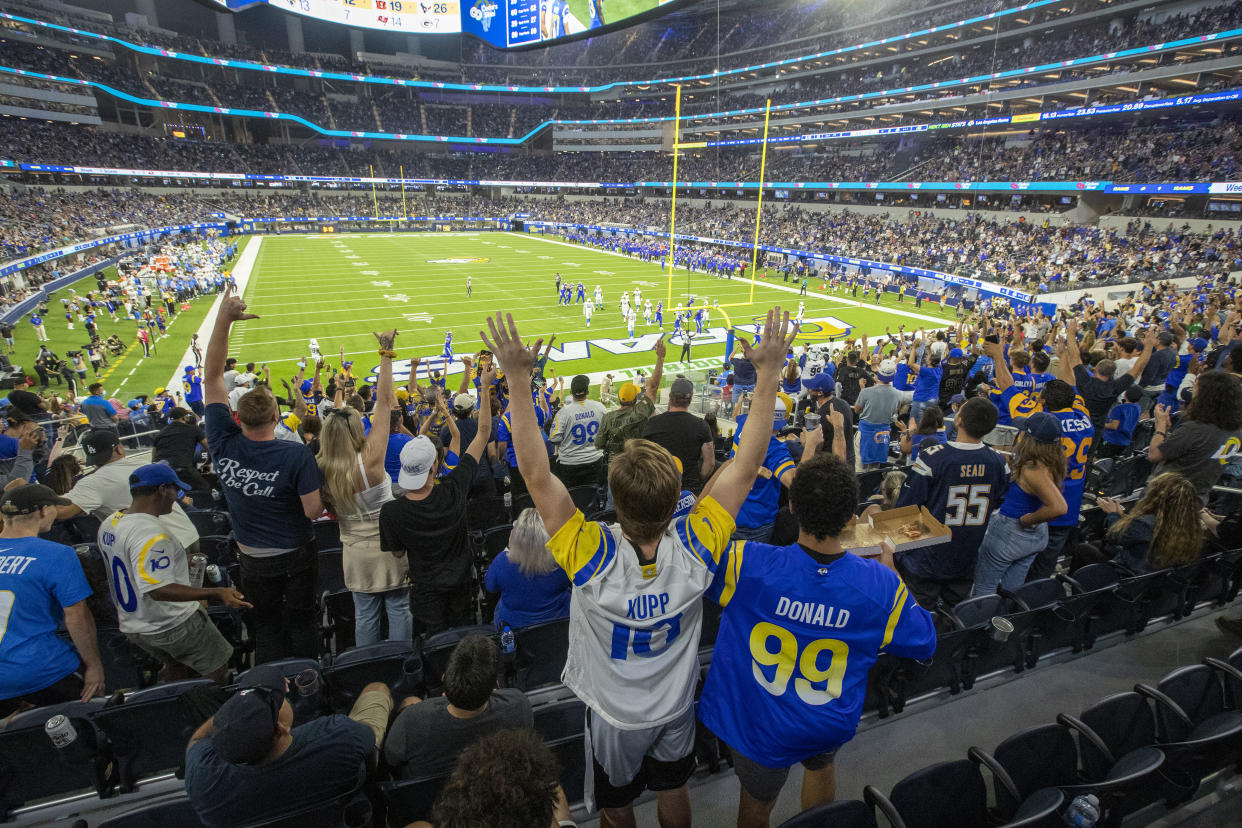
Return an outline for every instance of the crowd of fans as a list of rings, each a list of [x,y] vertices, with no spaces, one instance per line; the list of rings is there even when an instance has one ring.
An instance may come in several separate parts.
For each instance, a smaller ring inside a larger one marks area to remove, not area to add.
[[[230,333],[253,318],[227,287],[200,369],[188,365],[183,396],[152,408],[156,463],[130,457],[108,422],[95,423],[81,437],[89,475],[54,470],[32,484],[27,455],[46,452],[46,401],[23,381],[8,395],[1,451],[10,452],[0,552],[31,563],[0,566],[0,584],[48,612],[59,602],[73,647],[24,615],[7,630],[0,712],[94,696],[105,689],[95,623],[113,623],[169,677],[199,674],[227,684],[234,643],[198,603],[219,602],[248,619],[258,664],[319,655],[315,521],[336,520],[358,644],[398,642],[480,622],[494,623],[503,643],[512,630],[568,618],[570,645],[562,681],[591,709],[588,801],[616,825],[632,819],[631,803],[646,788],[657,792],[662,813],[687,822],[697,720],[730,747],[740,784],[739,825],[765,825],[790,765],[804,763],[803,805],[833,798],[835,753],[855,733],[868,671],[880,651],[915,660],[930,658],[937,643],[932,611],[1104,560],[1133,575],[1184,564],[1228,543],[1242,513],[1228,488],[1242,476],[1242,315],[1234,281],[1212,270],[1187,289],[1152,281],[1113,307],[1085,298],[1051,318],[994,301],[977,303],[948,330],[870,334],[833,347],[799,345],[789,316],[770,311],[753,343],[742,337],[720,371],[734,433],[691,411],[702,388],[680,374],[665,385],[665,343],[644,383],[598,389],[616,408],[596,402],[585,374],[563,387],[549,382],[544,341],[524,342],[512,316],[485,319],[484,350],[459,358],[465,373],[451,384],[437,374],[394,382],[400,331],[376,332],[378,368],[372,384],[329,356],[286,380],[253,372],[263,354],[230,347]],[[294,688],[276,668],[255,668],[189,739],[185,790],[205,825],[233,825],[339,800],[375,770],[403,780],[450,773],[460,759],[477,777],[484,749],[527,760],[498,774],[544,773],[539,790],[503,807],[535,807],[540,825],[571,818],[532,728],[531,702],[518,690],[496,688],[502,653],[485,635],[463,637],[448,662],[438,696],[370,683],[354,698],[350,714],[294,724]],[[795,694],[752,672],[754,624],[776,625],[778,645],[804,647],[827,626],[850,648],[841,686],[822,699],[809,680]],[[888,551],[873,559],[847,554],[854,517],[919,504],[949,532],[944,542]],[[239,563],[206,581],[196,557],[199,537],[180,502],[212,502],[212,492],[229,515]],[[512,498],[514,523],[507,550],[480,570],[467,530],[504,492]],[[451,780],[437,805],[437,825],[501,824],[495,809],[458,791]],[[703,597],[724,609],[704,690],[696,696]],[[1149,464],[1135,497],[1097,497],[1108,481],[1104,461]],[[106,580],[88,578],[65,539],[97,542]],[[874,499],[858,483],[865,472],[885,475]],[[1104,516],[1098,533],[1079,530],[1096,511]],[[479,590],[498,598],[489,618]],[[1242,635],[1242,624],[1225,617],[1221,628]]]
[[[157,68],[143,68],[129,61],[109,62],[9,39],[5,48],[12,65],[101,82],[131,94],[205,105],[295,114],[325,128],[496,137],[519,137],[548,120],[628,119],[669,115],[667,92],[645,92],[646,97],[596,102],[551,101],[525,95],[508,102],[457,95],[450,102],[442,92],[358,83],[354,88],[337,83],[308,92],[271,73],[204,72],[202,65],[165,61]],[[1121,30],[1107,17],[1068,30],[1057,28],[1003,49],[982,46],[952,56],[951,60],[918,61],[856,70],[835,65],[827,72],[798,78],[765,96],[746,92],[734,94],[727,88],[702,90],[683,101],[682,115],[706,115],[710,112],[761,106],[767,96],[777,105],[890,90],[894,96],[867,100],[866,105],[909,100],[906,87],[947,78],[955,79],[1173,40],[1188,34],[1203,34],[1233,27],[1242,19],[1242,12],[1232,3],[1162,20],[1159,25],[1135,20]],[[1021,78],[1019,88],[1101,77],[1101,67],[1064,70]],[[858,99],[818,106],[809,114],[826,115],[858,109]],[[962,92],[957,86],[916,93],[916,99],[930,101]],[[1150,63],[1107,65],[1106,75],[1152,68]],[[1013,80],[1003,80],[995,89],[1014,90]],[[1204,91],[1225,80],[1206,77]],[[723,126],[754,115],[718,119]],[[1221,48],[1229,53],[1237,47],[1226,42]],[[1109,96],[1096,94],[1092,100],[1105,101]],[[990,88],[986,82],[977,88],[983,92]]]

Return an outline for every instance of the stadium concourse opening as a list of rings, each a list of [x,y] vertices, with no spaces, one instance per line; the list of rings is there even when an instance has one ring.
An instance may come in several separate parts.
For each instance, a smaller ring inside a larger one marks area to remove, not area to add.
[[[516,828],[656,826],[1235,826],[1242,756],[1242,294],[1242,4],[1220,0],[729,0],[473,0],[445,3],[92,0],[0,5],[0,821],[14,824]]]

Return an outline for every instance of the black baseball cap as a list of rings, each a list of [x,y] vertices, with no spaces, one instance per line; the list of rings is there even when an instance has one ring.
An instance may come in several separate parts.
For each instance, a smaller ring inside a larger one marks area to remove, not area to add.
[[[280,711],[286,696],[286,679],[279,669],[271,666],[259,666],[247,671],[242,678],[241,687],[215,714],[212,727],[212,744],[217,754],[228,763],[240,765],[255,765],[262,761],[271,750],[276,735]]]
[[[575,396],[586,394],[590,386],[590,380],[588,376],[580,374],[574,377],[571,381],[571,394]]]
[[[97,429],[89,432],[81,438],[81,442],[87,463],[91,465],[100,466],[106,464],[112,456],[114,450],[120,443],[118,434],[110,429]]]
[[[71,501],[58,495],[50,487],[40,484],[26,484],[15,488],[6,493],[0,504],[0,510],[3,514],[12,516],[33,514],[43,507],[71,505]]]

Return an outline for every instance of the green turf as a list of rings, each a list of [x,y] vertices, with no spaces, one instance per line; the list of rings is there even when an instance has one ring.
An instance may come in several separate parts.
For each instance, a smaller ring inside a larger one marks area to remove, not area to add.
[[[602,0],[602,13],[606,24],[612,24],[620,21],[630,16],[649,11],[659,5],[658,0]],[[579,20],[584,27],[589,25],[590,19],[590,13],[588,0],[568,0],[571,13]]]
[[[323,354],[333,362],[342,347],[358,373],[368,375],[377,363],[373,331],[395,327],[400,331],[396,347],[401,358],[439,356],[446,328],[453,331],[456,354],[472,353],[482,347],[478,332],[489,311],[513,312],[525,337],[557,335],[557,345],[601,339],[624,340],[628,337],[617,306],[621,293],[640,285],[645,298],[663,299],[668,308],[669,281],[658,265],[574,245],[557,244],[532,234],[486,233],[286,235],[265,237],[245,294],[249,309],[262,318],[235,326],[230,353],[243,361],[268,362],[275,378],[295,373],[297,360],[309,356],[308,338],[317,337]],[[754,304],[749,304],[751,283],[677,271],[672,288],[673,304],[684,303],[690,294],[720,302],[733,325],[751,324],[772,304],[796,311],[800,297],[760,281],[754,288]],[[850,335],[883,333],[886,328],[931,326],[952,316],[926,304],[918,313],[929,320],[902,317],[890,310],[915,311],[911,303],[899,306],[890,294],[881,306],[856,307],[848,298],[828,295],[814,288],[806,299],[806,320],[833,317],[852,329]],[[636,353],[613,354],[592,343],[589,358],[550,363],[557,375],[634,368],[655,362],[649,346]],[[590,295],[598,283],[604,288],[605,304],[587,328],[581,306],[558,307],[553,276],[558,271],[567,279],[584,282]],[[722,344],[695,344],[693,359],[721,359]],[[711,328],[724,328],[723,314],[712,313]],[[811,332],[804,341],[824,341],[828,332]],[[477,259],[484,261],[436,264],[435,259]],[[643,324],[640,311],[636,335],[657,331]],[[466,298],[465,276],[473,277],[473,297]],[[669,361],[676,361],[681,347],[669,345]],[[665,331],[672,330],[672,313],[665,312]]]
[[[210,295],[192,301],[190,310],[178,312],[169,322],[166,337],[156,341],[153,356],[146,358],[136,340],[136,324],[132,319],[113,322],[106,311],[96,314],[99,336],[105,341],[113,332],[118,333],[127,346],[126,352],[119,357],[108,356],[109,364],[101,371],[100,380],[105,386],[105,394],[126,399],[144,393],[150,395],[156,386],[166,383],[177,367],[193,333],[197,331],[210,307],[215,296]],[[49,311],[44,321],[50,340],[47,344],[51,350],[63,358],[68,350],[81,349],[88,341],[83,326],[75,320],[75,330],[69,331],[60,298],[70,297],[75,289],[79,295],[96,290],[96,276],[90,276],[54,292],[48,301]],[[26,316],[14,323],[16,351],[11,357],[15,365],[23,366],[28,376],[38,382],[33,366],[40,344]],[[105,270],[106,278],[113,281],[117,275],[114,267]],[[53,382],[49,389],[53,392],[65,388]],[[88,382],[94,381],[93,373],[88,369]],[[244,238],[239,241],[239,248],[245,244]]]

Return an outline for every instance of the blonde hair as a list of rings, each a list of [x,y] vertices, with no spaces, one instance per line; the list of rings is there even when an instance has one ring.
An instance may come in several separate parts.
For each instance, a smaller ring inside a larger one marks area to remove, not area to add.
[[[1158,569],[1189,563],[1199,557],[1204,541],[1200,515],[1201,502],[1194,485],[1179,472],[1166,472],[1149,479],[1143,496],[1135,506],[1109,529],[1109,535],[1120,537],[1135,519],[1149,515],[1155,516],[1155,521],[1147,557],[1153,568]]]
[[[907,475],[904,471],[897,470],[886,473],[881,483],[882,509],[886,510],[893,508],[896,504]]]
[[[528,507],[522,511],[513,524],[507,549],[509,560],[516,565],[523,576],[532,577],[546,574],[556,569],[556,563],[552,553],[546,548],[549,537],[545,525],[535,509]]]
[[[652,542],[662,536],[671,521],[681,490],[682,478],[674,457],[663,447],[649,440],[634,438],[627,441],[621,453],[615,456],[609,466],[608,481],[613,494],[618,520],[624,535],[636,544]]]
[[[358,515],[356,472],[358,468],[358,456],[365,442],[361,413],[352,408],[346,407],[338,409],[332,409],[323,422],[320,437],[320,449],[316,459],[324,478],[322,489],[325,499],[336,515],[349,517]]]

